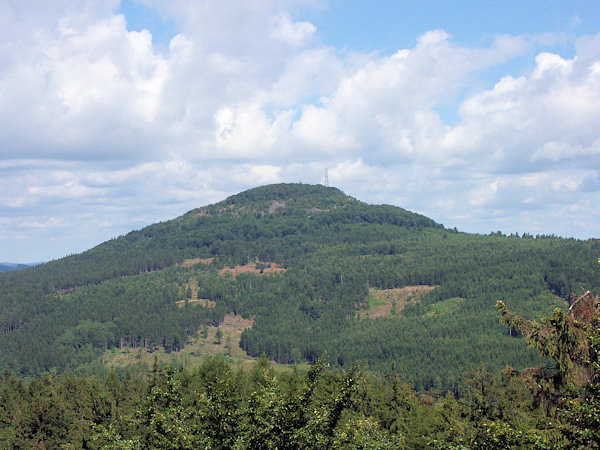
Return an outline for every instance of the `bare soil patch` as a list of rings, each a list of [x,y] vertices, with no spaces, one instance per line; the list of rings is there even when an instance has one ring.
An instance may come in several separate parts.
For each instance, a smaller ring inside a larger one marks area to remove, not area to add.
[[[373,288],[369,289],[369,298],[371,306],[366,310],[359,311],[357,314],[358,317],[376,318],[386,316],[400,316],[407,304],[415,302],[421,301],[422,297],[433,290],[437,286],[421,285],[415,286],[408,286],[401,288],[380,290]]]
[[[251,328],[253,324],[252,320],[243,318],[241,315],[237,315],[230,313],[225,316],[223,321],[219,326],[224,336],[228,336],[231,337],[233,342],[239,347],[239,338],[244,330],[248,328]]]
[[[216,303],[215,301],[208,299],[187,299],[188,304],[193,305],[198,304],[206,308],[212,309],[215,307]],[[176,302],[177,306],[181,308],[183,308],[185,305],[186,300],[181,300]]]
[[[153,363],[155,357],[161,362],[176,366],[180,366],[190,369],[200,366],[206,357],[224,357],[234,366],[247,370],[255,364],[256,359],[247,355],[239,346],[242,332],[253,325],[253,321],[231,313],[225,316],[223,321],[218,327],[210,326],[206,327],[206,338],[201,328],[196,335],[190,337],[185,348],[178,352],[167,353],[163,349],[157,348],[148,351],[140,347],[134,349],[127,347],[122,349],[114,348],[106,351],[102,359],[108,366],[119,366],[124,367],[138,363],[143,363],[150,367]],[[276,371],[287,371],[290,366],[271,362]],[[296,366],[308,371],[308,364],[303,363]],[[221,331],[221,342],[217,345],[217,330]]]
[[[208,258],[204,259],[200,258],[193,258],[195,259],[190,259],[184,260],[180,265],[179,263],[179,267],[187,268],[192,267],[200,263],[205,264],[209,264],[213,262],[213,258]]]
[[[230,267],[226,267],[220,270],[218,274],[224,275],[228,273],[235,277],[237,275],[243,273],[251,273],[259,275],[264,274],[275,274],[284,272],[286,269],[278,266],[276,263],[256,262],[250,262],[243,266],[239,265],[232,268]]]
[[[246,354],[239,346],[242,332],[253,325],[253,321],[231,313],[225,316],[223,321],[218,327],[208,326],[206,338],[201,336],[201,330],[194,336],[190,337],[186,346],[178,352],[167,353],[159,347],[147,350],[142,347],[135,348],[127,347],[122,349],[114,348],[106,351],[102,359],[104,363],[110,366],[125,366],[141,362],[151,365],[155,356],[159,362],[164,362],[172,364],[181,363],[187,367],[191,368],[199,366],[205,358],[211,356],[225,356],[233,363],[237,365],[251,365],[254,359]],[[217,330],[221,331],[221,339],[217,344]]]
[[[71,295],[75,290],[74,286],[70,288],[62,289],[57,289],[57,291],[56,292],[59,297]]]
[[[228,313],[218,327],[208,326],[206,339],[201,336],[201,331],[199,331],[195,338],[191,339],[186,348],[181,353],[187,353],[193,356],[203,358],[209,356],[225,355],[237,362],[253,360],[240,348],[241,333],[246,329],[252,327],[253,321],[248,319],[244,319],[241,315],[236,315],[232,313]],[[221,334],[220,343],[217,339],[217,330],[220,330]]]
[[[272,214],[277,210],[281,208],[284,208],[286,205],[285,201],[280,201],[274,200],[271,204],[268,209],[269,214]]]

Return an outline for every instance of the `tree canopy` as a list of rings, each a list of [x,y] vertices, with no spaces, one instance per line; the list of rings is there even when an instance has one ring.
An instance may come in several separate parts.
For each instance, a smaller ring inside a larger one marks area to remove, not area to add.
[[[584,241],[544,236],[473,235],[450,230],[425,217],[391,205],[367,205],[332,187],[284,184],[251,189],[169,221],[155,224],[109,241],[87,251],[21,271],[0,274],[0,366],[23,376],[37,376],[49,370],[60,372],[72,370],[82,374],[104,373],[100,358],[105,349],[127,347],[179,351],[190,337],[207,325],[217,326],[227,314],[236,314],[252,320],[254,325],[242,334],[241,347],[255,358],[263,354],[281,363],[315,362],[324,354],[335,367],[347,368],[358,362],[379,374],[403,373],[418,389],[455,388],[465,369],[475,369],[482,362],[491,370],[500,370],[508,364],[519,369],[544,362],[535,351],[522,347],[516,327],[505,329],[497,321],[492,307],[499,297],[530,321],[552,313],[555,308],[568,309],[572,292],[600,287],[600,277],[594,265],[600,250],[599,240]],[[395,300],[398,289],[427,286],[428,293]],[[377,316],[372,308],[387,301],[390,308]]]

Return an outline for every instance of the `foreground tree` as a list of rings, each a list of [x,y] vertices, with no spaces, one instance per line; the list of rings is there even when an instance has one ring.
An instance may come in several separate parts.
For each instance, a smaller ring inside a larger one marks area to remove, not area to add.
[[[556,365],[551,368],[538,368],[530,371],[526,375],[536,396],[536,401],[544,405],[548,415],[556,417],[563,422],[562,426],[556,425],[562,435],[569,440],[569,446],[600,448],[600,364],[598,358],[600,347],[600,299],[589,291],[573,300],[568,312],[557,308],[549,319],[543,319],[542,324],[532,321],[510,312],[502,301],[496,303],[502,315],[501,321],[521,331],[526,337],[528,345],[538,349],[542,355],[553,359]]]

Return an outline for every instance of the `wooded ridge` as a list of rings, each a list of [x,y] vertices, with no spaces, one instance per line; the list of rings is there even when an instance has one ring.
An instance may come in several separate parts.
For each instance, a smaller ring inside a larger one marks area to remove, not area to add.
[[[447,229],[426,217],[390,205],[368,205],[333,188],[300,184],[279,184],[252,189],[163,223],[159,223],[111,240],[85,252],[17,272],[0,274],[0,366],[20,376],[38,376],[47,371],[74,371],[84,376],[107,372],[100,360],[106,349],[128,347],[177,352],[204,326],[216,326],[230,313],[252,320],[253,326],[242,333],[241,346],[250,356],[265,356],[281,363],[315,362],[324,355],[333,366],[347,368],[358,363],[379,374],[402,373],[418,389],[456,389],[463,373],[482,364],[496,372],[509,365],[516,368],[534,367],[543,361],[537,353],[524,347],[519,330],[500,326],[494,304],[501,299],[515,312],[533,320],[552,313],[555,307],[568,308],[572,292],[599,291],[600,277],[596,265],[600,244],[596,238],[584,241],[546,236],[474,235]],[[427,293],[400,296],[398,289],[428,285]],[[378,315],[360,313],[377,307],[386,312]]]

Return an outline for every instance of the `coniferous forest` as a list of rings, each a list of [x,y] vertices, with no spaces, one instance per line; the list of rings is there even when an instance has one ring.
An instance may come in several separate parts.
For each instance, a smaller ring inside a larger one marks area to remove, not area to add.
[[[334,188],[286,183],[253,189],[104,243],[88,251],[27,269],[0,274],[0,367],[4,372],[1,385],[0,442],[9,447],[64,446],[95,448],[304,448],[308,447],[393,448],[404,447],[475,448],[595,446],[598,442],[597,364],[598,330],[596,296],[583,293],[600,291],[600,241],[513,234],[474,235],[447,228],[423,216],[393,206],[365,204]],[[227,359],[210,358],[194,369],[162,366],[109,369],[101,360],[107,350],[130,348],[178,353],[203,327],[219,325],[227,315],[242,316],[253,324],[241,334],[240,347],[259,361],[250,369],[235,368]],[[577,300],[585,297],[591,306],[585,315],[575,315]],[[290,365],[290,370],[274,371],[268,360]],[[310,369],[298,369],[295,364],[309,362]]]

